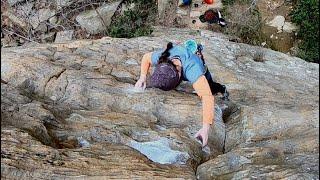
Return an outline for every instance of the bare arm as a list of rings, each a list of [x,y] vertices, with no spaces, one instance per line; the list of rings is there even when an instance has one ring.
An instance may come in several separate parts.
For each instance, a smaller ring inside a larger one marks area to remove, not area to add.
[[[203,125],[201,129],[197,132],[195,136],[196,138],[200,138],[202,141],[202,145],[203,147],[207,145],[210,126],[213,122],[214,114],[214,97],[211,92],[210,87],[206,78],[202,75],[193,85],[193,86],[196,91],[198,95],[202,100],[202,111],[203,119],[202,121]]]
[[[214,112],[213,114],[214,104],[214,97],[211,92],[210,87],[206,78],[202,75],[193,85],[193,87],[196,91],[198,95],[202,100],[203,121],[203,124],[212,124],[213,122]]]
[[[140,77],[138,81],[136,82],[135,87],[141,88],[145,89],[146,87],[146,77],[148,72],[151,65],[151,54],[153,53],[149,52],[151,53],[146,53],[143,57],[141,63],[141,68]]]
[[[151,55],[152,53],[151,52],[149,53],[144,54],[144,55],[141,62],[141,70],[140,77],[146,77],[146,76],[151,65]]]

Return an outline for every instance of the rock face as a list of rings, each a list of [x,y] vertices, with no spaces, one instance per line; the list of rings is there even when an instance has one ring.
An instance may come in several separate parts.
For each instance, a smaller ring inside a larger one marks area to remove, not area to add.
[[[285,22],[285,18],[282,16],[276,16],[273,20],[267,23],[267,25],[274,27],[276,27],[279,32],[283,32],[282,31],[291,33],[292,31],[296,31],[297,29],[297,27],[293,24],[289,22]]]
[[[83,12],[76,17],[76,21],[88,32],[92,34],[96,34],[102,32],[106,30],[107,26],[109,26],[111,22],[111,19],[118,7],[121,2],[122,1],[117,1],[105,5],[96,9],[97,10],[91,10],[84,12]]]
[[[265,20],[266,23],[262,25],[262,33],[266,38],[266,44],[276,50],[287,53],[296,54],[291,48],[296,46],[296,34],[298,30],[298,26],[289,21],[291,21],[290,13],[294,8],[293,1],[280,0],[273,0],[275,1],[267,0],[262,1],[257,1],[257,6],[261,15],[261,18]]]
[[[116,14],[124,10],[120,4],[125,4],[124,1],[101,1],[93,2],[89,1],[59,0],[49,1],[45,0],[39,1],[8,0],[2,2],[1,17],[1,29],[2,27],[1,43],[2,47],[18,46],[27,42],[61,42],[71,40],[72,37],[77,39],[101,37],[105,34],[112,21],[112,17]],[[134,7],[126,7],[130,9]],[[55,38],[55,33],[58,37]]]
[[[55,39],[55,43],[65,42],[68,41],[72,40],[72,37],[74,32],[70,30],[68,31],[62,31],[58,32]]]
[[[86,40],[55,44],[32,45],[14,48],[3,48],[1,55],[1,79],[8,83],[1,83],[1,174],[4,179],[51,179],[56,178],[113,179],[143,179],[152,177],[158,179],[241,179],[245,178],[272,179],[284,178],[295,179],[319,179],[319,164],[319,66],[278,52],[227,41],[222,35],[203,30],[195,33],[187,29],[167,29],[154,32],[154,37],[144,37],[129,39],[115,39],[107,37],[97,40]],[[201,127],[201,100],[192,93],[191,84],[184,83],[174,91],[165,92],[157,89],[148,89],[142,93],[132,88],[139,75],[141,58],[144,53],[163,47],[169,41],[177,42],[193,37],[204,44],[204,55],[209,68],[217,81],[227,85],[231,95],[231,101],[227,103],[221,101],[216,97],[216,118],[218,118],[218,109],[222,109],[225,125],[216,122],[209,136],[209,146],[202,149],[192,135]]]
[[[72,4],[72,0],[56,0],[56,4],[58,9],[62,9],[61,8],[69,5]]]
[[[49,19],[55,15],[56,14],[55,10],[47,9],[40,9],[39,11],[30,18],[31,24],[35,30],[40,24],[41,23]]]
[[[9,5],[12,6],[19,2],[22,2],[24,0],[8,0]]]

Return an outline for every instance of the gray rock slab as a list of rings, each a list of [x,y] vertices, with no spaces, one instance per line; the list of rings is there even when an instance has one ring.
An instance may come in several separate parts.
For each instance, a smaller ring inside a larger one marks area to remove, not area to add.
[[[121,2],[122,1],[117,1],[115,2],[109,3],[100,7],[95,10],[91,10],[80,13],[76,18],[76,20],[81,26],[83,28],[88,32],[92,34],[97,34],[102,32],[106,30],[107,26],[109,26],[111,22],[111,18],[114,14],[114,13]]]
[[[70,31],[62,31],[58,32],[55,39],[55,43],[59,43],[66,42],[72,40],[73,35],[74,31],[72,30],[68,30]]]

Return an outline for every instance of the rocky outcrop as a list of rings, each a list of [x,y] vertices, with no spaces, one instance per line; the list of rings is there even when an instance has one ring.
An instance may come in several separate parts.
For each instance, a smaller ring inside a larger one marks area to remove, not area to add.
[[[263,1],[257,1],[257,6],[261,15],[261,17],[265,22],[262,27],[262,33],[266,38],[266,42],[263,46],[268,45],[266,46],[272,47],[276,50],[287,53],[292,53],[290,54],[296,55],[295,49],[297,45],[297,37],[296,37],[298,29],[297,25],[292,23],[290,15],[291,11],[294,9],[293,2],[294,1],[278,0],[273,1],[267,0]]]
[[[3,48],[1,56],[1,79],[8,84],[2,83],[1,90],[1,144],[1,173],[3,178],[14,179],[90,178],[95,179],[143,179],[147,178],[164,179],[168,178],[191,179],[294,178],[317,179],[319,171],[319,100],[319,66],[281,53],[257,47],[227,41],[222,35],[203,30],[195,32],[187,29],[166,29],[153,32],[155,37],[143,37],[128,39],[115,39],[107,37],[97,40],[84,40],[55,44],[27,45],[15,48]],[[216,119],[221,110],[225,124],[215,123],[210,134],[208,147],[202,149],[193,135],[201,126],[201,101],[193,92],[190,84],[184,83],[174,91],[165,92],[157,89],[151,89],[141,92],[134,89],[134,84],[139,76],[140,59],[144,53],[163,47],[169,41],[177,42],[189,38],[195,38],[204,44],[204,55],[209,68],[217,81],[227,85],[231,95],[229,104],[216,97]]]
[[[58,9],[60,9],[67,6],[72,4],[73,0],[56,0],[56,4]]]
[[[215,32],[223,32],[234,37],[229,38],[239,42],[244,42],[249,43],[247,39],[251,39],[250,43],[258,45],[294,55],[298,55],[298,49],[297,29],[296,25],[290,22],[290,13],[294,7],[293,1],[281,0],[274,0],[252,1],[244,3],[234,2],[239,5],[232,6],[230,2],[223,5],[221,0],[216,0],[211,4],[207,4],[202,0],[193,0],[190,5],[182,5],[183,0],[157,0],[156,7],[150,7],[150,17],[146,18],[142,24],[159,25],[170,27],[186,27],[196,29],[204,29],[211,30]],[[66,0],[44,1],[40,0],[34,1],[11,0],[3,2],[1,25],[2,29],[1,42],[2,47],[7,47],[18,46],[28,42],[39,42],[43,43],[48,42],[62,42],[59,38],[66,32],[74,32],[64,40],[75,39],[93,39],[100,38],[108,33],[114,35],[110,30],[117,21],[126,10],[141,8],[134,3],[126,1],[84,1]],[[214,23],[203,22],[203,18],[199,18],[209,9],[220,9],[225,8],[222,16],[226,21],[228,25],[223,28]],[[259,32],[259,37],[253,36],[247,37],[247,28],[255,32]],[[255,8],[259,11],[259,16],[248,15],[248,10]],[[136,24],[141,24],[139,17]],[[257,25],[262,24],[261,30]]]
[[[45,9],[40,9],[35,13],[37,14],[32,15],[30,19],[30,23],[34,29],[35,29],[42,23],[46,21],[52,17],[56,14],[55,10],[47,9],[43,8]]]
[[[9,5],[11,6],[15,5],[15,4],[23,1],[24,0],[8,0]]]
[[[76,21],[80,24],[82,28],[87,29],[85,30],[91,34],[97,34],[106,31],[111,22],[111,19],[118,7],[121,2],[122,1],[117,1],[105,5],[93,10],[86,11],[81,13],[76,17]]]
[[[92,38],[96,35],[105,34],[111,23],[113,16],[123,7],[119,4],[124,4],[123,1],[82,1],[66,0],[44,1],[24,1],[13,0],[2,2],[1,15],[1,23],[2,33],[1,37],[2,47],[16,46],[24,44],[25,42],[61,42],[79,38],[81,39],[91,37]],[[57,36],[57,40],[55,41],[55,36]]]
[[[282,32],[282,31],[291,33],[292,31],[296,31],[297,29],[297,27],[293,24],[289,22],[286,22],[284,17],[282,16],[276,16],[273,20],[267,23],[267,25],[274,27],[276,27],[278,31],[278,32]]]
[[[75,32],[71,31],[61,31],[59,32],[58,32],[55,39],[55,43],[60,43],[72,40],[73,34]]]

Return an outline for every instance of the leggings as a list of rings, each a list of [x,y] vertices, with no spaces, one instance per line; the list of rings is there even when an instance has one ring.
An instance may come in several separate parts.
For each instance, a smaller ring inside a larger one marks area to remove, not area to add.
[[[219,83],[214,82],[212,78],[211,74],[207,68],[206,74],[205,72],[205,76],[209,84],[212,94],[215,95],[218,93],[224,94],[225,90],[225,86],[224,86]]]

